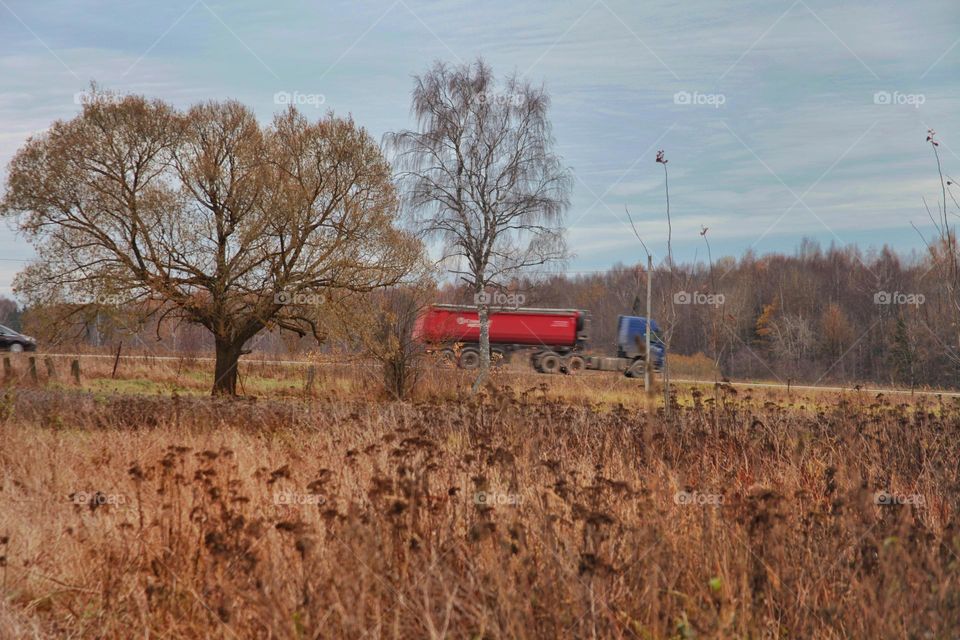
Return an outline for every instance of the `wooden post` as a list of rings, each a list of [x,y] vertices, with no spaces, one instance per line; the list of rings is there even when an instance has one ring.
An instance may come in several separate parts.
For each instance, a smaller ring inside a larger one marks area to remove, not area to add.
[[[120,357],[122,346],[122,339],[118,345],[118,346],[111,376],[112,379],[115,378]]]
[[[71,374],[75,384],[79,386],[81,383],[81,375],[79,358],[74,358],[71,363]]]
[[[44,358],[44,361],[49,381],[55,381],[57,378],[57,376],[54,363],[51,357],[48,356]]]
[[[306,394],[312,395],[314,390],[315,381],[316,375],[316,366],[312,364],[308,366],[306,373],[306,377],[304,390]]]
[[[37,370],[36,357],[30,356],[28,360],[29,374],[31,379],[33,383],[38,383],[39,379]]]
[[[9,357],[5,356],[3,359],[3,378],[4,384],[13,381],[14,374],[11,361]]]

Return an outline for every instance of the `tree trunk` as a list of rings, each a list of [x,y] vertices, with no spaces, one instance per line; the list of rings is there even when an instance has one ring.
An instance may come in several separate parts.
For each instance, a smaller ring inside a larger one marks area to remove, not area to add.
[[[238,376],[238,362],[242,352],[242,342],[231,341],[216,339],[216,348],[215,377],[211,395],[216,396],[224,395],[235,396]]]
[[[488,304],[482,301],[478,306],[478,311],[480,326],[480,340],[479,344],[480,356],[480,365],[478,375],[473,385],[472,389],[473,393],[477,393],[488,377],[491,362],[490,355],[489,316]]]

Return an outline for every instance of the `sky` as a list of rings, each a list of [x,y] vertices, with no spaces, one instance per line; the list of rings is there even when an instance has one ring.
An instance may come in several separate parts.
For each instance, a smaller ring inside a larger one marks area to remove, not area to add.
[[[556,150],[575,177],[568,223],[569,272],[586,273],[640,260],[642,253],[623,212],[628,207],[648,247],[662,260],[667,240],[663,166],[655,162],[656,150],[664,149],[668,163],[674,251],[677,260],[706,260],[701,228],[707,226],[713,256],[795,250],[803,238],[866,249],[887,244],[906,254],[924,250],[922,233],[934,233],[923,202],[935,208],[940,190],[936,162],[925,132],[935,128],[945,171],[960,176],[960,4],[956,0],[864,1],[782,0],[649,3],[626,0],[344,1],[254,0],[0,0],[0,180],[5,180],[8,161],[29,136],[80,112],[77,96],[94,81],[110,90],[162,98],[182,107],[204,100],[234,98],[248,104],[265,123],[292,100],[309,116],[350,115],[378,140],[387,132],[411,127],[410,98],[414,75],[426,71],[433,61],[468,62],[482,55],[500,76],[515,72],[548,89]],[[10,295],[12,278],[35,254],[10,225],[0,223],[0,294]]]

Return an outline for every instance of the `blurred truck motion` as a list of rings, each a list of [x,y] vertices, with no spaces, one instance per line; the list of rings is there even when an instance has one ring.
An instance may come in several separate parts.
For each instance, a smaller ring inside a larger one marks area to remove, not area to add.
[[[491,359],[502,362],[510,361],[515,353],[527,354],[534,370],[543,373],[561,373],[574,374],[584,369],[622,372],[629,377],[642,377],[646,361],[646,340],[647,318],[632,316],[618,316],[617,354],[608,356],[586,354],[590,338],[590,318],[588,312],[574,309],[496,308],[489,311],[489,327]],[[426,308],[417,318],[414,328],[414,337],[427,346],[428,350],[440,353],[451,362],[464,369],[476,369],[480,363],[480,322],[477,307],[437,304]],[[662,369],[666,356],[666,350],[655,321],[649,321],[651,332],[651,363],[656,371]]]

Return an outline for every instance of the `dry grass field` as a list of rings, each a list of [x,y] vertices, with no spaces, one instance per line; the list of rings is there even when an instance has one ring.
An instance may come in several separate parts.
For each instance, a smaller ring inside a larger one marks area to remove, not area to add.
[[[209,396],[212,371],[212,358],[155,354],[123,355],[114,371],[114,357],[102,351],[79,355],[82,372],[80,386],[76,385],[70,375],[71,356],[38,354],[35,359],[39,383],[50,388],[79,389],[99,395],[125,394]],[[244,395],[262,398],[308,398],[333,401],[363,398],[391,398],[384,385],[381,365],[358,358],[337,358],[330,356],[305,356],[281,360],[274,356],[261,355],[240,362],[239,388]],[[636,392],[643,382],[606,372],[584,372],[580,375],[547,377],[535,373],[524,359],[518,355],[510,363],[492,370],[495,386],[507,385],[522,389],[537,389],[543,397],[564,400],[568,402],[635,405],[643,400],[643,395]],[[416,395],[421,398],[445,398],[453,400],[472,387],[473,373],[449,370],[447,365],[428,362],[422,368]],[[704,380],[714,380],[718,377],[710,361],[702,356],[678,356],[671,359],[676,376]],[[28,355],[12,355],[13,384],[30,383]],[[48,374],[44,361],[49,358],[56,374],[52,379]],[[307,368],[314,367],[313,384],[309,385]]]
[[[468,379],[456,371],[430,371],[414,401],[385,399],[361,367],[320,367],[314,390],[306,391],[302,375],[269,365],[246,365],[247,399],[228,401],[205,398],[207,363],[122,363],[115,379],[107,361],[84,365],[83,389],[64,380],[6,386],[0,401],[0,638],[132,638],[955,638],[960,625],[960,404],[952,400],[893,398],[864,393],[801,395],[713,386],[679,388],[671,416],[649,408],[639,382],[600,374],[571,378],[500,372],[480,396],[467,395]]]

